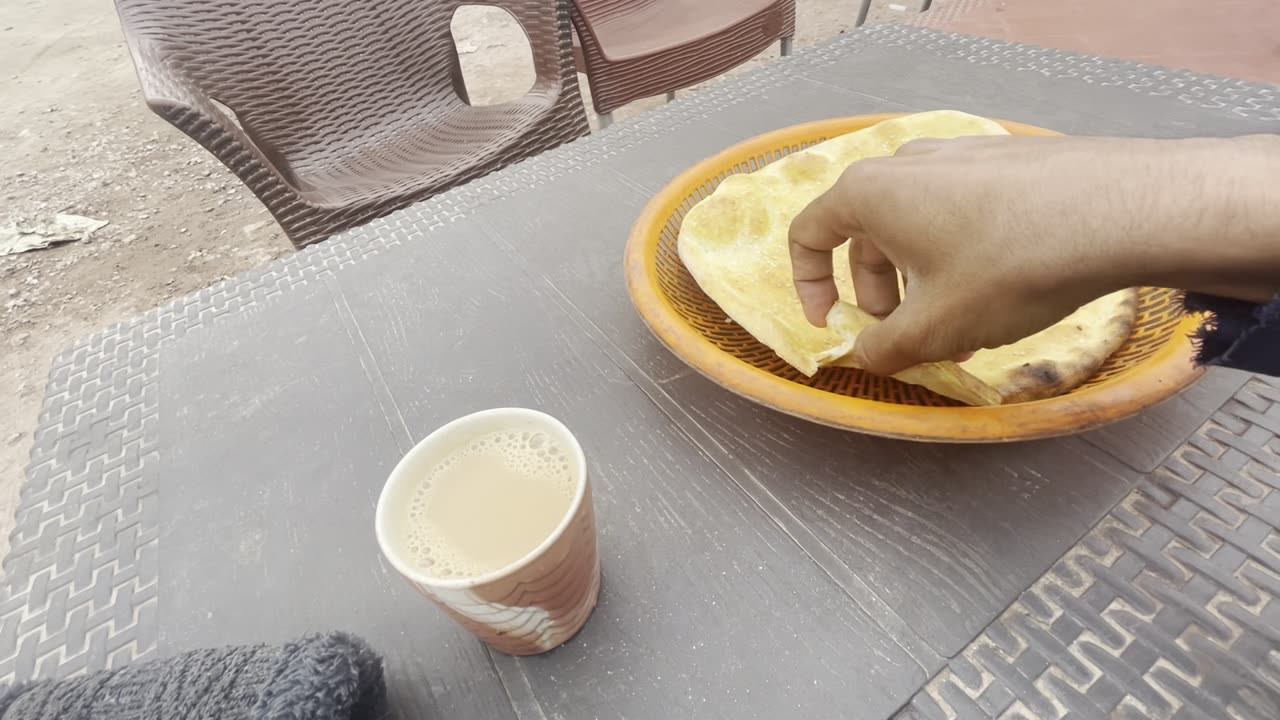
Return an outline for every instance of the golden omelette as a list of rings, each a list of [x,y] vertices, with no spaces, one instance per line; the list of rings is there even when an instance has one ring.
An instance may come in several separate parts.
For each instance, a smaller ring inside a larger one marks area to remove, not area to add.
[[[826,329],[808,324],[793,285],[787,233],[792,219],[813,200],[832,186],[848,165],[865,158],[891,155],[912,139],[1008,134],[994,121],[954,111],[933,111],[887,120],[869,128],[834,138],[780,159],[755,172],[731,175],[684,217],[678,240],[679,257],[702,289],[734,321],[807,377],[828,366],[853,366],[849,356],[857,333],[875,320],[857,308],[848,262],[835,262],[835,275],[841,301],[832,311]],[[1131,288],[1097,299],[1048,329],[1005,347],[981,351],[964,363],[928,363],[895,375],[899,379],[974,406],[1028,401],[1063,394],[1084,383],[1129,336],[1136,316],[1137,292]]]

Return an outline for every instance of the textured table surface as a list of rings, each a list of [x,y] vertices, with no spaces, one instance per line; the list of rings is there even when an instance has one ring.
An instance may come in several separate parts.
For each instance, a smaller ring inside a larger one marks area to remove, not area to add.
[[[59,677],[199,645],[283,639],[311,629],[344,628],[365,635],[386,655],[396,717],[890,717],[1276,717],[1280,708],[1280,388],[1239,374],[1217,373],[1174,401],[1112,428],[1076,438],[987,449],[920,446],[848,435],[781,416],[727,394],[685,368],[652,339],[629,306],[619,263],[628,227],[647,198],[686,165],[736,141],[783,125],[837,115],[949,107],[1080,133],[1165,136],[1280,130],[1280,95],[1272,88],[897,26],[877,26],[714,86],[652,113],[506,170],[79,342],[54,362],[0,599],[0,677]],[[521,659],[492,655],[422,602],[380,561],[371,528],[373,504],[388,469],[413,442],[447,419],[484,406],[535,406],[563,418],[582,437],[596,482],[604,578],[601,605],[580,637],[545,657]]]

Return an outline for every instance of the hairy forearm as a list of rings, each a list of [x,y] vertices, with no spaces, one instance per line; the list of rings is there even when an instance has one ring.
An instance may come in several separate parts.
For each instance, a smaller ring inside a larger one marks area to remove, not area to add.
[[[1125,284],[1165,286],[1254,302],[1268,302],[1280,289],[1280,136],[1251,136],[1239,138],[1174,141],[1150,141],[1134,147],[1135,161],[1146,168],[1134,181],[1146,183],[1146,187],[1133,189],[1142,195],[1140,213],[1136,215],[1135,243],[1123,253],[1116,267],[1130,275]]]

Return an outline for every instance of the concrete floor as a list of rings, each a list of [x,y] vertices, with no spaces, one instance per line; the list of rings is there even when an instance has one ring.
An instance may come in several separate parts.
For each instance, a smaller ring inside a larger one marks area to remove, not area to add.
[[[927,27],[1127,60],[1133,62],[1192,70],[1198,73],[1280,84],[1280,1],[1266,0],[936,0],[929,12],[909,20]]]

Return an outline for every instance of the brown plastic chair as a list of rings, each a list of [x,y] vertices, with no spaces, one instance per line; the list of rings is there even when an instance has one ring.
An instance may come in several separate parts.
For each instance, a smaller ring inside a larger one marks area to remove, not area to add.
[[[593,105],[604,126],[610,122],[612,110],[640,98],[661,95],[713,78],[749,60],[774,42],[781,40],[783,54],[789,54],[795,27],[795,0],[575,0],[573,18],[578,44],[579,69],[587,74]]]
[[[156,113],[200,143],[226,165],[260,198],[299,249],[589,132],[573,63],[569,0],[115,0],[147,105]],[[480,108],[468,104],[450,24],[456,8],[467,3],[503,7],[519,21],[530,40],[537,80],[527,95],[510,103]]]

